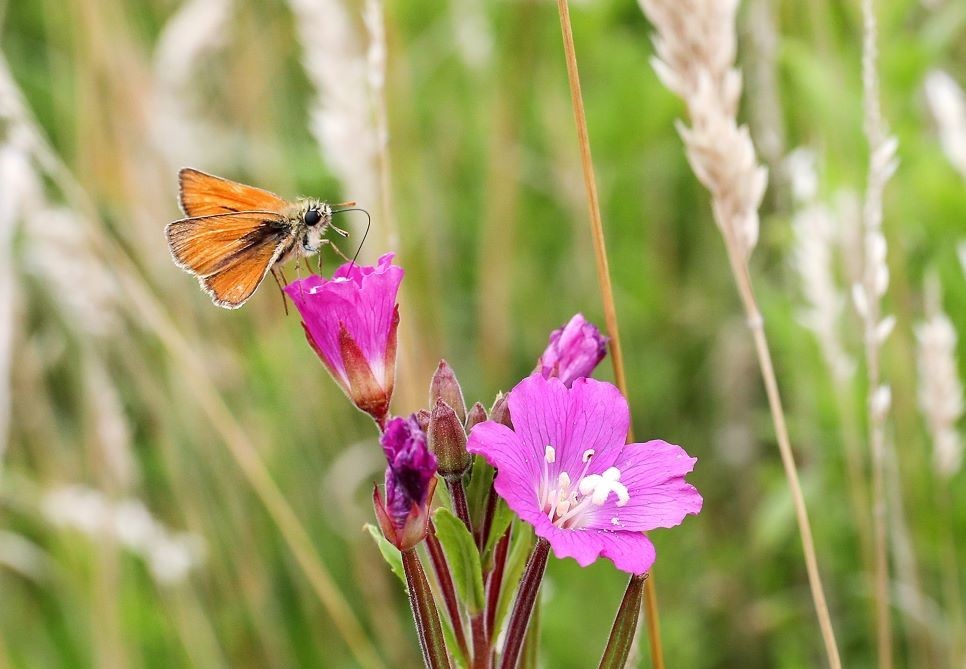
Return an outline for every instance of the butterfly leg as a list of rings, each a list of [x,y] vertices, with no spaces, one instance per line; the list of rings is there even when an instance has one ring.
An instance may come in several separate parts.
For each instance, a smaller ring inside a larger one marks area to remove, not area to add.
[[[300,293],[303,292],[302,284],[301,279],[301,263],[303,256],[303,252],[300,246],[296,246],[295,265],[297,278],[299,285]]]
[[[324,240],[324,242],[330,246],[337,255],[346,261],[352,260],[346,256],[337,245],[330,240]]]
[[[272,267],[271,272],[278,287],[283,304],[283,309],[286,316],[288,315],[287,301],[287,297],[284,291],[283,287],[287,282],[287,281],[281,268]]]

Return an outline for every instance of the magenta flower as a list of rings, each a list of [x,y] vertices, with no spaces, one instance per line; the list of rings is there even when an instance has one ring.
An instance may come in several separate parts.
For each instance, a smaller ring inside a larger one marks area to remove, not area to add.
[[[561,379],[569,388],[575,379],[590,376],[595,368],[606,355],[608,337],[602,336],[596,326],[585,320],[582,314],[578,313],[572,317],[568,323],[552,332],[546,349],[540,358],[534,371],[539,373],[546,378],[556,377]]]
[[[376,487],[374,490],[374,505],[381,528],[387,539],[401,550],[412,548],[425,538],[429,516],[427,510],[435,488],[437,464],[436,458],[428,448],[425,434],[419,426],[413,415],[408,418],[395,417],[388,422],[380,440],[388,464],[385,474],[385,501]]]
[[[683,479],[697,461],[679,447],[659,440],[625,445],[630,419],[627,402],[614,385],[581,377],[568,389],[561,380],[534,374],[520,382],[507,396],[514,429],[489,420],[474,427],[468,441],[468,451],[482,455],[498,472],[493,486],[514,512],[534,527],[537,535],[547,540],[558,558],[572,557],[585,567],[601,556],[611,559],[617,568],[630,573],[645,573],[655,561],[655,549],[643,531],[679,525],[687,514],[697,514],[703,505],[700,493]]]
[[[392,264],[393,254],[389,253],[380,257],[376,266],[359,266],[352,263],[344,264],[335,271],[331,280],[315,275],[291,283],[284,289],[300,312],[306,337],[334,379],[357,407],[373,416],[381,424],[385,419],[394,387],[397,327],[399,320],[397,294],[404,273],[403,269]]]

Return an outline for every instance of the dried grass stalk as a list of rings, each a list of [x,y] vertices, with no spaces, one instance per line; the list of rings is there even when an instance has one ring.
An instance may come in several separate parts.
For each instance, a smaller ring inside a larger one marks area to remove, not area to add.
[[[877,26],[872,0],[862,0],[864,30],[862,63],[865,115],[865,129],[870,149],[868,180],[863,210],[863,266],[861,282],[853,286],[853,296],[857,310],[864,324],[864,342],[867,377],[869,391],[868,404],[869,437],[872,475],[872,514],[875,563],[874,583],[878,664],[883,669],[890,669],[893,665],[889,580],[886,484],[886,457],[885,424],[891,405],[891,387],[881,380],[880,349],[896,322],[893,317],[882,317],[881,300],[889,286],[889,270],[886,262],[888,245],[882,230],[883,211],[882,199],[885,186],[897,167],[895,156],[898,142],[886,133],[879,102],[879,83],[877,69]]]
[[[775,427],[780,452],[794,504],[813,601],[821,630],[829,665],[838,669],[841,665],[817,561],[807,509],[790,443],[762,317],[753,292],[747,261],[757,241],[759,224],[757,211],[767,184],[767,172],[757,161],[755,150],[746,127],[737,125],[737,112],[741,91],[741,75],[735,67],[737,0],[640,0],[641,7],[656,28],[654,68],[662,82],[686,102],[691,124],[678,123],[678,129],[684,141],[688,159],[696,175],[711,193],[714,218],[723,235],[730,263],[752,333]]]

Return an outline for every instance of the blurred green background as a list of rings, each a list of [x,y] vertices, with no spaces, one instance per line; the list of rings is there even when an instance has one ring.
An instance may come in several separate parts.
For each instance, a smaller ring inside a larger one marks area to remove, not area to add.
[[[367,82],[365,5],[353,0],[5,0],[0,6],[0,145],[12,149],[0,189],[0,346],[5,374],[0,382],[0,668],[353,667],[357,664],[295,555],[329,571],[387,666],[419,666],[405,596],[361,526],[372,517],[368,496],[383,467],[372,424],[347,403],[304,341],[296,315],[285,316],[271,281],[240,311],[218,310],[170,260],[161,229],[177,216],[175,172],[185,164],[293,196],[356,199],[375,216],[363,258],[394,250],[407,273],[401,298],[401,355],[395,413],[425,406],[430,373],[441,356],[455,367],[468,399],[488,404],[531,370],[551,331],[578,311],[603,325],[556,7],[537,0],[386,0],[385,8],[390,195],[380,191],[377,126],[382,115]],[[704,511],[673,530],[653,533],[662,634],[669,667],[812,667],[824,663],[796,528],[758,372],[707,195],[690,172],[673,125],[686,111],[652,73],[650,27],[632,0],[574,0],[573,23],[625,354],[635,434],[679,443],[700,460],[691,479],[705,497]],[[810,200],[834,204],[864,188],[868,156],[862,131],[860,14],[857,1],[748,0],[739,14],[739,58],[746,82],[742,115],[771,174],[753,270],[811,510],[820,561],[846,667],[874,665],[869,581],[860,546],[867,525],[853,507],[843,454],[849,445],[866,457],[860,325],[846,302],[837,328],[859,371],[836,386],[800,313],[805,306],[791,220],[803,207],[785,157],[799,146],[812,151],[817,186]],[[966,290],[955,247],[966,235],[966,178],[948,158],[924,91],[926,75],[938,68],[966,86],[966,4],[959,0],[879,1],[883,113],[899,142],[900,170],[886,190],[885,224],[892,281],[885,307],[899,322],[884,351],[884,377],[892,386],[890,497],[897,656],[900,667],[950,667],[962,570],[952,550],[966,533],[962,473],[947,482],[933,474],[931,446],[918,405],[914,326],[925,317],[924,280],[938,276],[943,304],[958,329],[966,328]],[[543,595],[542,664],[557,669],[595,666],[626,581],[606,560],[582,570],[572,561],[551,561]],[[274,500],[255,454],[312,540],[299,551],[264,499]],[[838,208],[842,238],[856,224]],[[833,275],[846,295],[848,262]],[[643,636],[637,666],[650,666]]]

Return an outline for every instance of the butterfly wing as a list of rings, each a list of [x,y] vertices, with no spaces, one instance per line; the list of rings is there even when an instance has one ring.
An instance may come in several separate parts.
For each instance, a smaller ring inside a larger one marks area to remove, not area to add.
[[[198,277],[202,286],[218,306],[236,308],[242,305],[253,293],[272,266],[292,244],[294,240],[291,227],[282,215],[270,212],[239,212],[188,218],[170,223],[165,230],[170,250],[177,265]]]
[[[233,309],[240,307],[249,299],[284,250],[286,245],[282,243],[273,247],[267,244],[262,245],[244,258],[229,265],[213,274],[199,279],[201,284],[217,306]]]
[[[179,196],[181,207],[187,217],[194,217],[253,211],[264,211],[281,212],[290,204],[272,192],[211,175],[191,168],[183,168],[179,173]]]

